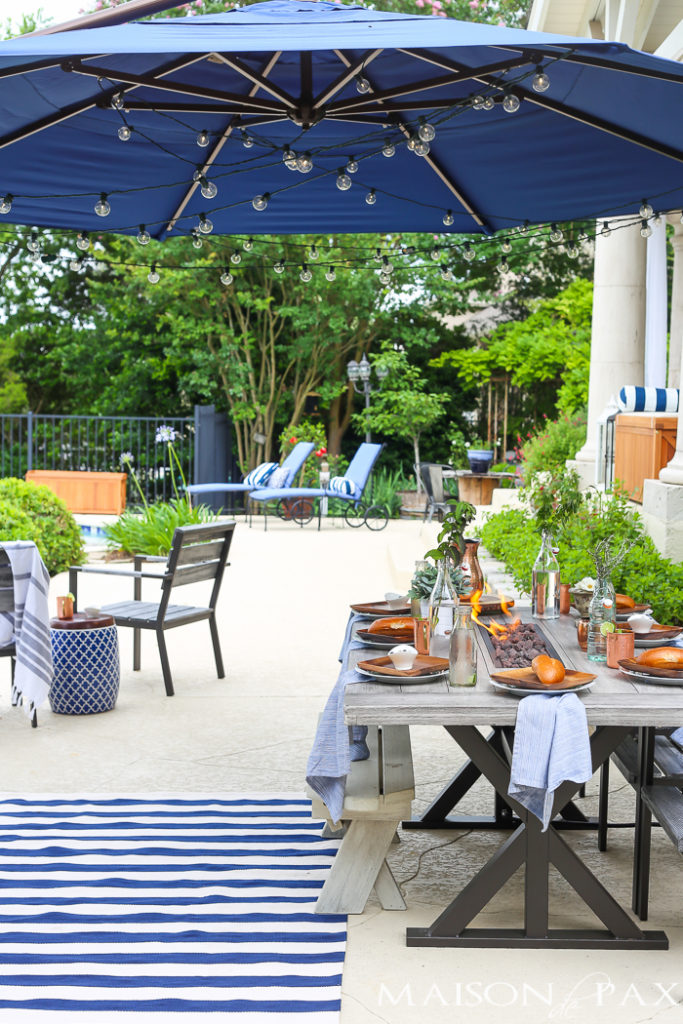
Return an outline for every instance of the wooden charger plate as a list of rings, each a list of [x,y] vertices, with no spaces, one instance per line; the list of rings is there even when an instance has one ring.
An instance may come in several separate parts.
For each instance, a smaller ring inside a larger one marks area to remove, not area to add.
[[[395,677],[415,677],[436,675],[445,673],[450,665],[448,659],[440,658],[427,655],[418,655],[411,670],[397,670],[388,656],[365,660],[358,662],[357,666],[359,670],[377,675],[383,675]]]
[[[413,643],[414,633],[412,629],[403,631],[398,630],[392,633],[373,632],[359,629],[355,631],[357,636],[363,642],[371,644],[377,644],[382,647],[389,646],[393,646],[403,643]]]
[[[651,610],[651,604],[637,604],[632,608],[616,608],[616,617],[618,621],[626,621],[630,615],[645,612]]]
[[[350,605],[351,609],[357,613],[370,616],[394,616],[409,615],[411,610],[410,603],[405,603],[397,607],[390,607],[386,601],[379,601],[375,602],[354,604]]]
[[[648,639],[655,640],[663,640],[671,638],[683,632],[683,627],[676,627],[659,624],[653,624],[651,628],[648,632],[638,632],[634,631],[634,636],[636,640],[644,640]]]
[[[667,668],[649,665],[638,662],[635,658],[628,658],[619,661],[619,666],[632,672],[637,672],[646,675],[680,680],[683,681],[683,667],[679,668]]]
[[[478,603],[481,606],[481,615],[491,615],[502,614],[501,598],[497,597],[484,595],[479,598]],[[471,595],[461,595],[459,599],[461,604],[471,605]],[[505,604],[508,609],[513,608],[515,604],[514,600],[505,598]]]
[[[597,678],[594,674],[567,669],[563,680],[557,683],[546,684],[541,682],[531,667],[526,667],[499,671],[490,674],[490,678],[499,683],[512,687],[517,687],[521,686],[541,692],[556,692],[569,691],[583,686]]]

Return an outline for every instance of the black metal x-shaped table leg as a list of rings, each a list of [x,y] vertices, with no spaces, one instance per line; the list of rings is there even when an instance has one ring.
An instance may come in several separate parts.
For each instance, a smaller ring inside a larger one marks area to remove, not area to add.
[[[660,949],[668,949],[667,935],[660,931],[642,931],[562,838],[552,823],[545,834],[538,819],[507,794],[510,776],[509,763],[474,726],[448,726],[447,730],[465,752],[476,767],[520,817],[519,826],[429,928],[408,928],[407,945],[416,946]],[[548,875],[551,862],[603,924],[605,929],[550,930],[548,916]],[[522,864],[525,871],[524,927],[519,929],[499,928],[473,929],[467,927]],[[628,732],[625,727],[599,727],[590,739],[594,771],[606,760]],[[553,815],[563,808],[579,788],[579,784],[567,781],[555,792]]]

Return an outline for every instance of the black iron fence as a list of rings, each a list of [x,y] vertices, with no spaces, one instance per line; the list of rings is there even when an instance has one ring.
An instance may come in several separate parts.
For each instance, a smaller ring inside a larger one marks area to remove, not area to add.
[[[195,481],[195,467],[198,427],[198,411],[194,417],[133,417],[14,414],[0,414],[0,477],[23,477],[28,470],[128,471],[128,501],[132,504],[140,504],[140,496],[125,460],[128,459],[147,501],[167,500],[182,488],[182,476],[177,464],[171,460],[165,438],[172,437],[174,449],[187,483]]]

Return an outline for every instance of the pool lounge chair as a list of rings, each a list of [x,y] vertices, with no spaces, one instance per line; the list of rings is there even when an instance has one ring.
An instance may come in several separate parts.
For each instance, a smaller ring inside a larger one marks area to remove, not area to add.
[[[253,503],[262,503],[264,508],[264,525],[267,529],[267,512],[269,504],[287,499],[290,507],[290,518],[302,527],[313,518],[313,507],[317,501],[318,530],[320,529],[323,506],[323,499],[338,499],[348,503],[344,513],[344,519],[350,526],[359,527],[364,524],[370,529],[381,530],[388,524],[388,512],[384,506],[363,502],[362,497],[372,470],[384,445],[364,442],[358,448],[344,476],[332,478],[326,488],[279,488],[269,487],[252,491],[249,497],[249,508],[253,508]]]
[[[293,481],[315,446],[312,442],[302,442],[297,443],[279,467],[276,463],[263,463],[247,474],[240,483],[222,482],[198,484],[191,485],[186,489],[191,496],[197,495],[219,493],[225,493],[229,495],[240,494],[247,495],[254,490],[262,487],[267,484],[272,475],[280,470],[286,470],[290,481]]]

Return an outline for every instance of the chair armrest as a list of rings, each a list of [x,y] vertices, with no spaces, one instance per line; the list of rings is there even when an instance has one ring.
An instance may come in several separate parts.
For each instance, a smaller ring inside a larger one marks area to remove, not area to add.
[[[125,576],[135,578],[147,578],[154,579],[158,581],[170,576],[170,574],[147,573],[133,570],[120,570],[116,569],[73,566],[69,571],[93,574],[114,575]]]

